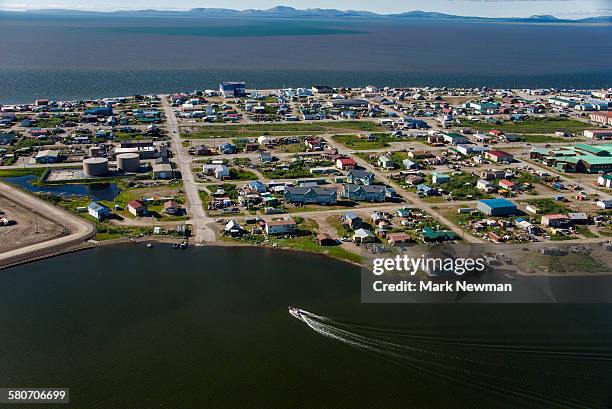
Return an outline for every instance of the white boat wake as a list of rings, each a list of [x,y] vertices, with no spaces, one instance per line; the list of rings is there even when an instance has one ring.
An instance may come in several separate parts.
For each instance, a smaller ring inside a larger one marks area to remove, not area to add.
[[[533,364],[534,355],[538,352],[528,347],[522,348],[505,348],[491,351],[489,344],[467,344],[458,342],[457,348],[453,348],[453,341],[441,342],[440,337],[429,337],[416,334],[407,337],[411,345],[401,344],[367,336],[353,331],[351,324],[345,324],[292,306],[294,316],[302,321],[311,329],[321,335],[396,364],[417,370],[419,374],[426,374],[466,386],[473,387],[500,395],[511,396],[516,399],[548,405],[548,407],[573,408],[583,405],[588,397],[569,395],[560,382],[555,382],[555,378],[563,377],[566,382],[569,377],[572,382],[602,383],[602,379],[598,374],[587,371],[565,373],[561,376],[560,371],[546,371],[547,365],[520,365],[525,363]],[[525,376],[526,372],[538,377],[546,376],[551,381],[547,385],[548,391],[535,391],[533,385]],[[584,358],[579,363],[581,369],[585,369],[585,365],[595,358],[591,356],[565,354],[553,357],[557,360],[567,357],[569,361]],[[605,364],[604,370],[608,370],[611,357],[602,354],[596,362]],[[552,359],[543,350],[542,359]],[[434,349],[446,346],[445,353]],[[463,356],[455,353],[457,351],[470,353]],[[526,356],[520,356],[521,349],[527,352]]]

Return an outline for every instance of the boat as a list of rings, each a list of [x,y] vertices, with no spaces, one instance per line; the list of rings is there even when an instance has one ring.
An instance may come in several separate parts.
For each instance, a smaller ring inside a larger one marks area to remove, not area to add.
[[[147,248],[151,248],[154,246],[150,243],[147,243],[146,246]]]
[[[296,307],[290,306],[289,308],[288,306],[289,313],[294,317],[298,319],[303,321],[304,319],[303,317],[304,311]]]
[[[173,243],[173,247],[174,249],[178,249],[179,248],[179,244],[177,243]]]
[[[505,277],[511,280],[513,280],[517,277],[515,277],[510,274],[505,274]]]
[[[188,247],[188,243],[185,241],[181,243],[180,246],[181,249],[184,249]]]

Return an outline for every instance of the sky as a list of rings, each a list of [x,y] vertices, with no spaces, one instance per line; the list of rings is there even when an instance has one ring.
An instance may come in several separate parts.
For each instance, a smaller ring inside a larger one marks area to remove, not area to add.
[[[137,9],[183,10],[198,7],[213,7],[239,9],[239,10],[251,8],[264,9],[280,5],[291,6],[297,8],[329,8],[373,11],[379,13],[395,13],[416,10],[433,11],[461,15],[493,17],[523,17],[539,14],[550,14],[560,18],[580,18],[604,15],[612,15],[612,0],[425,0],[263,0],[175,0],[171,1],[165,0],[106,0],[102,1],[94,0],[85,1],[81,0],[0,0],[0,10],[20,10],[50,8],[59,8],[103,11]]]

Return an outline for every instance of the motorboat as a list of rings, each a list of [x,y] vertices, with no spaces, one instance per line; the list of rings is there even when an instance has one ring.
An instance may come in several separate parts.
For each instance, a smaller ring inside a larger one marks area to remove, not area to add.
[[[304,311],[296,307],[290,306],[289,308],[288,306],[289,313],[294,317],[298,319],[303,321],[304,319],[303,317]]]

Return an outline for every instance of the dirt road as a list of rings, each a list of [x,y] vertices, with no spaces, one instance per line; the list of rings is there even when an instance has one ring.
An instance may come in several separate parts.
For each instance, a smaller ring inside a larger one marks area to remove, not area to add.
[[[0,243],[0,268],[67,251],[76,246],[81,245],[95,234],[95,227],[90,223],[80,218],[24,192],[6,184],[0,182],[0,202],[9,216],[18,222],[16,226],[11,226],[12,232],[17,234],[16,238],[11,235],[11,240],[16,243]],[[25,226],[20,227],[20,220]]]

